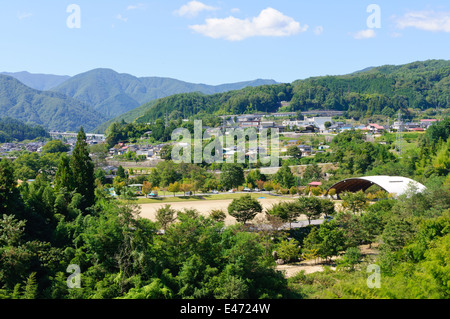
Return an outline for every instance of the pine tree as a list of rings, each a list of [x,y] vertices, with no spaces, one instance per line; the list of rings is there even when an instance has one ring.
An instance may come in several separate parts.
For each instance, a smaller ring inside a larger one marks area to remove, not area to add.
[[[95,201],[95,193],[94,164],[89,155],[89,147],[86,141],[86,135],[82,127],[81,127],[77,137],[77,141],[74,148],[70,161],[70,166],[73,176],[72,180],[77,193],[78,193],[85,197],[82,206],[82,210],[93,205]]]

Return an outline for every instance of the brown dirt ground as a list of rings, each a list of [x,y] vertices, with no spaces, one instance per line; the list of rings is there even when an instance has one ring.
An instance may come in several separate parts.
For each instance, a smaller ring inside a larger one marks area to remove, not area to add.
[[[201,201],[179,202],[168,203],[173,209],[178,210],[193,208],[199,211],[203,215],[207,216],[210,211],[214,209],[222,209],[226,214],[228,205],[232,202],[232,198],[228,200],[209,200]],[[140,217],[147,218],[155,222],[156,211],[165,205],[160,203],[153,203],[151,204],[141,204],[140,206],[141,210]],[[259,214],[255,217],[256,219],[264,216],[264,212],[268,209],[274,204],[284,200],[286,201],[289,199],[283,198],[284,199],[270,198],[257,199],[263,207],[263,213]],[[226,226],[236,223],[236,219],[227,214],[225,221]]]

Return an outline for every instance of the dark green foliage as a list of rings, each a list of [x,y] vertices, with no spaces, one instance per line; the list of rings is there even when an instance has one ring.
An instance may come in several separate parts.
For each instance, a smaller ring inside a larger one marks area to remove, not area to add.
[[[86,142],[86,136],[82,126],[79,132],[76,143],[70,159],[70,167],[72,174],[72,182],[77,192],[84,196],[84,203],[83,208],[91,207],[94,203],[95,198],[94,193],[94,165],[89,155],[89,148]]]
[[[59,140],[53,140],[49,142],[42,147],[42,152],[45,153],[65,153],[69,151],[70,150],[70,146],[66,144]]]
[[[252,220],[257,214],[262,212],[262,207],[258,200],[253,198],[249,195],[244,195],[238,199],[234,199],[228,207],[228,212],[231,216],[235,217],[238,222],[246,223],[248,221]]]
[[[280,184],[281,187],[289,189],[290,188],[295,185],[295,178],[290,168],[287,163],[284,163],[282,167],[277,171],[273,178],[273,180]]]
[[[240,164],[229,163],[225,163],[222,167],[220,178],[220,182],[224,189],[228,189],[227,190],[235,188],[242,185],[245,181],[244,174],[243,170]]]
[[[34,125],[27,125],[20,121],[12,118],[6,117],[0,119],[0,143],[16,141],[33,140],[37,138],[46,138],[50,137],[49,133],[45,129],[40,126]]]

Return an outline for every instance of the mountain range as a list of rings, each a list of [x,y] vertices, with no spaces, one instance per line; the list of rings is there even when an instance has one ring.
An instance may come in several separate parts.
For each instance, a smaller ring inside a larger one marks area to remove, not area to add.
[[[148,102],[178,93],[198,92],[209,94],[241,89],[246,87],[277,83],[276,81],[259,79],[251,81],[218,85],[195,84],[169,78],[159,77],[138,77],[128,74],[119,73],[110,69],[95,69],[72,77],[44,74],[33,74],[26,72],[10,73],[6,72],[0,73],[0,110],[4,116],[9,116],[30,123],[40,124],[51,130],[62,130],[77,131],[82,124],[85,130],[90,131],[104,122],[131,111]]]

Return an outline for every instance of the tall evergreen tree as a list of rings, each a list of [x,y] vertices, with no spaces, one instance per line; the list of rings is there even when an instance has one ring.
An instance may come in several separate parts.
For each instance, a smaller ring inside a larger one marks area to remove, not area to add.
[[[95,201],[94,168],[94,164],[89,155],[89,148],[86,139],[86,135],[82,127],[81,127],[77,137],[77,141],[74,148],[70,161],[70,166],[73,176],[73,181],[76,192],[84,196],[84,201],[82,207],[84,209],[93,205]]]
[[[58,192],[64,189],[68,192],[74,191],[73,174],[70,165],[70,157],[65,153],[63,153],[60,158],[60,163],[59,161],[58,169],[55,175],[55,190]]]
[[[16,213],[15,208],[19,195],[18,191],[16,187],[16,181],[14,177],[14,169],[12,163],[8,160],[0,159],[0,215],[7,214],[12,214]]]

